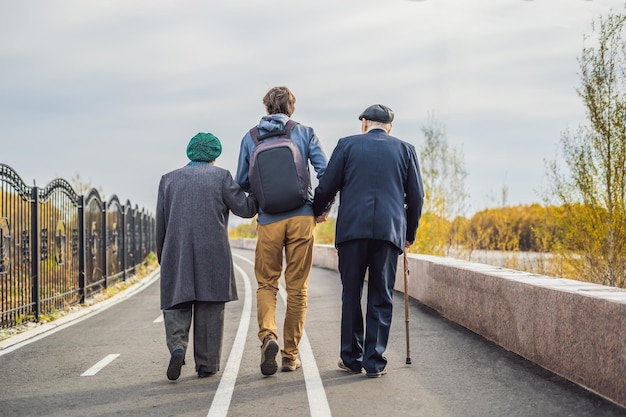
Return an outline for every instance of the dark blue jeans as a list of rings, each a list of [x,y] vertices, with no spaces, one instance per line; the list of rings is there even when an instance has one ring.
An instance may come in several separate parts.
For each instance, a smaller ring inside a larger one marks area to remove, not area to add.
[[[342,296],[341,344],[340,356],[346,366],[357,371],[363,368],[369,373],[380,372],[385,368],[388,359],[384,356],[389,336],[392,317],[394,287],[399,253],[399,249],[386,240],[359,239],[338,244],[339,268],[343,287]],[[364,330],[361,301],[366,271],[368,275],[367,310]]]

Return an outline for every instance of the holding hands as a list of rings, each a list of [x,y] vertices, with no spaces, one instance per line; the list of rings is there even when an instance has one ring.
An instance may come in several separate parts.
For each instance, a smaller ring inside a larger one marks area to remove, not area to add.
[[[329,213],[330,212],[325,212],[315,218],[316,222],[317,223],[321,223],[326,221],[328,217]]]

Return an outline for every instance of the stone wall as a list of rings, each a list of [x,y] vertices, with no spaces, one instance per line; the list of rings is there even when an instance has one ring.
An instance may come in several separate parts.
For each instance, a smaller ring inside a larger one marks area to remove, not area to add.
[[[554,278],[447,258],[410,254],[408,258],[409,283],[408,288],[409,295],[438,312],[446,318],[459,324],[509,350],[620,405],[626,406],[626,290],[559,278]],[[313,266],[337,270],[338,262],[335,247],[327,245],[315,245]],[[252,239],[232,239],[231,246],[254,250],[256,241]],[[400,256],[395,290],[404,291],[404,263]]]

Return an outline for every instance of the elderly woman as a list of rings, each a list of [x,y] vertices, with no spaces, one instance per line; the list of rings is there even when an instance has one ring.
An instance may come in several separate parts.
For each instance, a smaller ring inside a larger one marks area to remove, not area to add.
[[[225,302],[238,299],[232,259],[227,232],[229,210],[241,217],[250,218],[256,214],[257,203],[254,197],[245,193],[234,181],[230,172],[214,165],[215,160],[221,153],[222,147],[218,138],[209,133],[198,133],[188,144],[187,155],[191,161],[185,166],[162,176],[159,184],[156,215],[156,236],[157,256],[160,264],[161,302],[164,318],[167,346],[171,355],[167,371],[168,380],[179,379],[187,348],[190,328],[193,316],[195,370],[199,377],[207,377],[219,371],[223,332]]]

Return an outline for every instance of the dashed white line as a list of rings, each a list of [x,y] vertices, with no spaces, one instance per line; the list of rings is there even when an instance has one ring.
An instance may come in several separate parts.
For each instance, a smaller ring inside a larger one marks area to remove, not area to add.
[[[82,374],[80,375],[83,376],[93,376],[95,375],[106,366],[118,357],[121,355],[119,354],[109,354],[104,358],[97,363]]]
[[[239,325],[232,349],[215,395],[207,416],[210,417],[227,416],[242,357],[243,353],[250,320],[252,302],[251,299],[251,287],[248,275],[236,264],[233,266],[243,275],[244,289],[244,304]]]
[[[302,368],[306,386],[310,412],[312,417],[327,417],[332,416],[325,391],[307,335],[306,330],[304,330],[302,336],[299,346],[300,356],[303,364]],[[281,283],[279,286],[279,293],[283,302],[286,303],[286,292]],[[254,263],[245,257],[235,254],[232,255],[254,265]]]
[[[157,317],[157,318],[153,320],[153,323],[160,323],[164,321],[164,318],[162,314]]]

